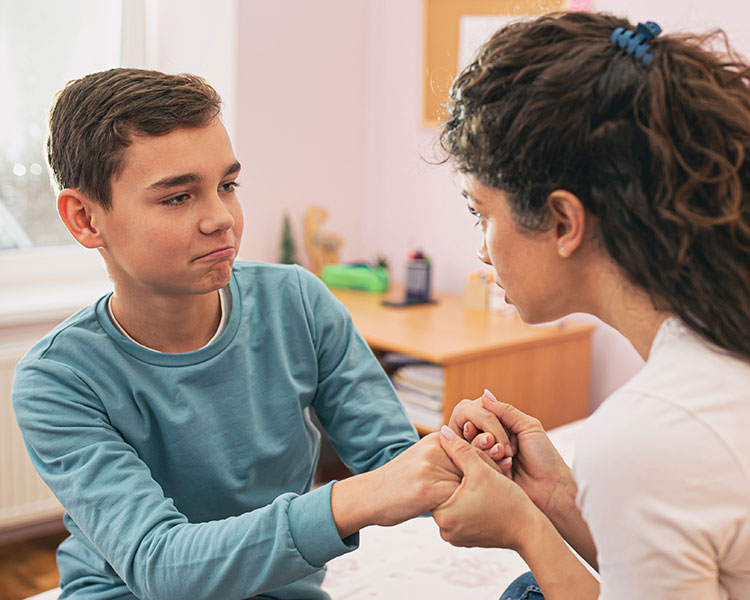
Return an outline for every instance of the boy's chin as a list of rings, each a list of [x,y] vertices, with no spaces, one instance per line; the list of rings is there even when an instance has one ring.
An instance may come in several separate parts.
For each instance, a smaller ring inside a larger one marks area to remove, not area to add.
[[[198,293],[211,293],[227,286],[231,280],[233,261],[227,261],[215,266],[202,282],[203,283],[202,288]]]

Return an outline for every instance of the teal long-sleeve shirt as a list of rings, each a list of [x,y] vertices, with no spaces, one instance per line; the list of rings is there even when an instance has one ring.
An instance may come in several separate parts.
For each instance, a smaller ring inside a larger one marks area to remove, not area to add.
[[[331,484],[310,491],[319,451],[319,434],[309,419],[309,409],[315,412],[343,461],[356,473],[383,465],[418,439],[388,381],[345,310],[319,280],[301,268],[237,262],[230,285],[231,312],[226,329],[211,345],[191,353],[169,354],[150,351],[125,338],[113,325],[106,310],[107,296],[68,319],[37,343],[17,365],[12,394],[14,410],[33,464],[65,509],[65,524],[71,534],[57,551],[63,598],[241,599],[260,594],[278,598],[327,598],[320,588],[326,561],[357,547],[358,537],[339,539],[330,509]]]

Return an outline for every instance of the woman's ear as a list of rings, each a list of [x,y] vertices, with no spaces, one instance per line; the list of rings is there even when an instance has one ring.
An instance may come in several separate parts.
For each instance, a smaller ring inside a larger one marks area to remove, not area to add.
[[[553,230],[559,256],[563,258],[569,258],[580,246],[584,238],[586,223],[586,210],[577,196],[565,190],[555,190],[548,197],[548,206],[553,219]]]
[[[75,239],[83,246],[87,248],[100,248],[103,244],[101,233],[96,227],[94,215],[103,210],[101,206],[93,202],[84,194],[77,190],[66,188],[59,193],[57,200],[57,206],[58,212],[64,224]]]

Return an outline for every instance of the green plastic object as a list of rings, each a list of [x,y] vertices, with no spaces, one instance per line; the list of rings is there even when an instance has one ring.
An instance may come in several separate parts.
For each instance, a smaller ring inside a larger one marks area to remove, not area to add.
[[[389,283],[388,269],[384,267],[376,267],[358,262],[357,264],[329,264],[324,267],[321,274],[321,278],[326,285],[333,287],[360,290],[375,293],[381,293],[387,291]]]

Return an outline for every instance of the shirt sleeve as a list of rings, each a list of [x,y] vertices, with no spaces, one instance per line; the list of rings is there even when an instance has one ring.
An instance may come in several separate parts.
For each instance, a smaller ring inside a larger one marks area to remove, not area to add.
[[[744,496],[745,477],[724,444],[706,424],[684,409],[659,399],[630,393],[614,407],[602,406],[587,424],[577,449],[574,469],[579,487],[578,501],[596,543],[601,584],[600,600],[621,600],[652,597],[668,600],[724,600],[727,596],[721,585],[717,566],[730,550],[748,517]]]
[[[289,584],[319,570],[325,562],[356,547],[357,535],[342,541],[337,534],[330,510],[330,484],[303,495],[284,493],[267,506],[218,521],[190,523],[152,477],[149,469],[111,423],[102,405],[83,377],[66,365],[47,359],[37,359],[20,364],[14,381],[13,398],[15,413],[33,464],[78,527],[137,597],[153,599],[196,598],[212,599],[245,598]]]
[[[384,371],[360,334],[356,329],[346,308],[318,278],[303,269],[298,268],[305,309],[318,360],[318,388],[312,406],[340,458],[355,473],[371,470],[387,462],[416,442],[418,436]]]

